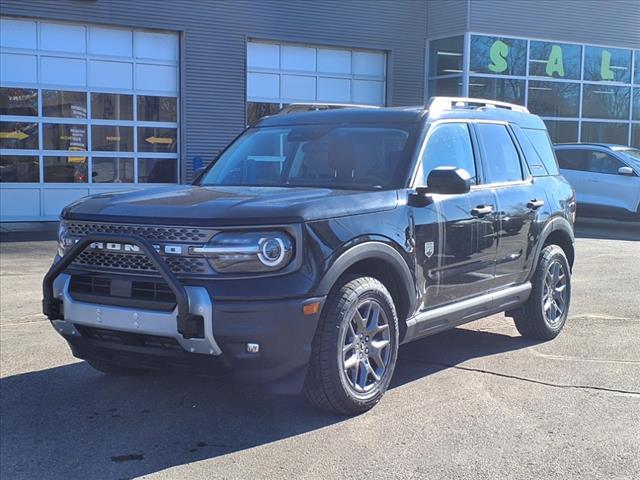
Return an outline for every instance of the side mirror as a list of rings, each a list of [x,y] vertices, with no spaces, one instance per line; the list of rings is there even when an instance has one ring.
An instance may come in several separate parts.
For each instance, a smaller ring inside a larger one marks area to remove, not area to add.
[[[464,169],[451,166],[441,166],[431,171],[428,176],[427,181],[427,188],[425,193],[438,194],[463,194],[469,192],[471,187],[471,175]]]
[[[634,176],[634,171],[631,167],[625,166],[623,166],[618,169],[618,173],[619,175],[630,176]]]

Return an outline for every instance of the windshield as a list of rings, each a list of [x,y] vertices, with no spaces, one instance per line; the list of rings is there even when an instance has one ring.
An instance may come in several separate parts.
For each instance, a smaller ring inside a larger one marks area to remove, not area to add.
[[[408,160],[409,140],[416,128],[416,124],[368,125],[351,125],[327,124],[323,125],[298,125],[294,126],[250,128],[224,152],[213,166],[203,176],[199,184],[206,186],[288,186],[325,187],[341,189],[379,189],[392,188],[403,178]]]
[[[636,169],[640,169],[640,149],[624,149],[622,150],[618,150],[618,153],[622,154],[626,160],[630,162],[630,164],[636,168]]]

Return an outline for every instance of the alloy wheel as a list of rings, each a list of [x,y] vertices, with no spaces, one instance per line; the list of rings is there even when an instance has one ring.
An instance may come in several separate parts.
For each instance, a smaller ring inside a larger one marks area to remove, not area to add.
[[[558,260],[554,260],[549,264],[545,278],[543,289],[542,303],[545,319],[549,325],[553,328],[557,327],[562,321],[567,308],[567,273],[562,263]]]
[[[340,348],[338,354],[341,373],[348,386],[356,396],[365,396],[376,388],[382,381],[387,370],[391,356],[391,334],[388,319],[381,305],[375,300],[367,299],[359,304],[351,318],[343,323],[342,327]]]

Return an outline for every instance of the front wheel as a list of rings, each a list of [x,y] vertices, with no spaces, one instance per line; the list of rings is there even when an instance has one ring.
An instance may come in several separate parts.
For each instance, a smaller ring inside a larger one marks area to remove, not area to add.
[[[305,396],[311,404],[322,409],[341,414],[350,415],[361,413],[370,409],[381,399],[389,385],[396,364],[398,348],[398,319],[392,298],[385,286],[379,280],[369,277],[347,277],[342,280],[339,287],[331,294],[326,305],[314,340],[311,360],[304,387]]]
[[[571,271],[564,251],[558,245],[548,245],[542,251],[539,258],[535,274],[532,280],[532,290],[530,298],[525,305],[513,313],[516,327],[523,337],[539,340],[550,340],[556,337],[562,330],[567,320],[571,297]]]

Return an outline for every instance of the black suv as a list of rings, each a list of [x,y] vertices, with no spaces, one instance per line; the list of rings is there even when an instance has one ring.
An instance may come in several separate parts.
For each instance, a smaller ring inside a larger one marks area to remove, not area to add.
[[[181,368],[193,373],[228,374],[242,380],[268,382],[276,393],[301,392],[318,407],[348,415],[365,411],[378,402],[390,383],[400,345],[499,312],[507,312],[523,335],[546,341],[558,335],[567,320],[571,293],[571,271],[574,260],[574,191],[562,178],[543,122],[520,106],[481,100],[435,97],[427,108],[345,108],[282,114],[263,119],[242,133],[192,185],[95,195],[67,206],[61,216],[58,256],[44,280],[44,312],[77,356],[103,372],[125,374],[152,368]]]

